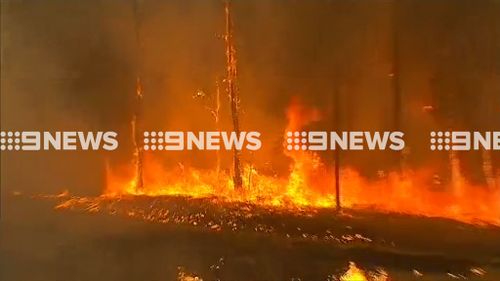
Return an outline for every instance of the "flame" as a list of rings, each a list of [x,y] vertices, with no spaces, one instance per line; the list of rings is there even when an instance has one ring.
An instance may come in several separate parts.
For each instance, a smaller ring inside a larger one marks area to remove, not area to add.
[[[199,198],[215,197],[232,202],[249,202],[254,204],[281,207],[335,207],[334,177],[332,167],[324,163],[318,154],[310,151],[285,149],[288,143],[283,143],[285,155],[291,159],[288,177],[279,177],[260,174],[257,168],[250,165],[243,166],[243,189],[235,189],[231,175],[224,171],[196,169],[179,164],[177,168],[167,170],[151,153],[144,153],[143,188],[137,189],[137,176],[133,166],[117,167],[106,166],[107,186],[103,196],[136,195],[158,196],[165,195]],[[498,188],[500,181],[499,177],[489,181],[490,187],[473,185],[460,173],[458,156],[451,152],[449,156],[451,176],[451,183],[445,185],[437,181],[432,167],[416,170],[406,169],[402,171],[385,172],[376,180],[363,178],[354,168],[346,167],[341,168],[341,198],[343,207],[354,208],[369,208],[384,212],[393,212],[424,216],[448,218],[469,223],[486,223],[500,225],[500,192]],[[321,116],[317,110],[306,107],[294,100],[286,113],[288,123],[284,132],[298,131],[313,122],[320,120]]]
[[[320,158],[317,154],[304,150],[284,150],[285,155],[291,158],[292,160],[286,191],[287,195],[302,205],[309,205],[323,207],[328,207],[335,206],[335,198],[330,189],[332,185],[333,181],[330,170],[322,163]],[[287,112],[288,124],[284,133],[296,132],[311,123],[320,120],[320,115],[317,110],[307,108],[300,104],[297,100],[293,100]],[[285,147],[290,144],[284,143]]]
[[[177,281],[203,281],[203,279],[199,277],[189,273],[184,270],[184,268],[180,267],[178,267]]]
[[[377,270],[377,272],[368,272],[368,273],[361,269],[357,267],[355,263],[350,261],[348,270],[340,277],[340,281],[388,281],[390,280],[387,274],[384,270]]]
[[[359,269],[355,264],[356,263],[351,262],[349,265],[349,269],[348,270],[345,274],[341,276],[340,281],[368,281],[368,280],[363,270]]]

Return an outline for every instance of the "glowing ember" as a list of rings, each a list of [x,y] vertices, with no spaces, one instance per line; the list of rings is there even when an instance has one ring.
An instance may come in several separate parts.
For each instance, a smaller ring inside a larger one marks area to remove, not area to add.
[[[203,281],[203,279],[199,277],[192,274],[188,273],[181,267],[178,268],[178,273],[177,280],[180,281]]]

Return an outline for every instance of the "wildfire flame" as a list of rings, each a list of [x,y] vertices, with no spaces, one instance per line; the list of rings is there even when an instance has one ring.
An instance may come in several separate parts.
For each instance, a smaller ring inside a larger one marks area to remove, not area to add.
[[[340,281],[388,281],[390,280],[386,272],[385,271],[377,272],[369,272],[368,274],[363,270],[357,267],[355,263],[350,261],[349,265],[349,269],[340,277]]]
[[[324,163],[316,152],[284,149],[284,154],[291,159],[289,176],[281,178],[260,174],[255,167],[249,165],[243,166],[243,190],[235,189],[231,175],[217,170],[201,170],[180,165],[174,169],[166,169],[150,154],[144,152],[143,188],[137,189],[137,178],[132,167],[107,167],[107,187],[103,196],[137,195],[156,196],[166,195],[183,196],[198,198],[215,197],[229,201],[249,202],[255,204],[282,207],[335,207],[335,193],[333,187],[334,180],[333,169]],[[374,181],[362,177],[355,169],[347,167],[341,168],[342,198],[342,206],[350,208],[370,208],[385,212],[393,212],[424,216],[448,218],[470,223],[488,223],[500,226],[500,192],[498,188],[494,189],[483,186],[478,186],[468,183],[464,176],[460,174],[458,158],[451,152],[450,161],[452,179],[448,186],[442,186],[438,189],[431,183],[436,173],[430,168],[415,170],[406,169],[402,172],[389,172]],[[287,112],[288,124],[284,132],[298,131],[309,123],[318,121],[321,117],[319,111],[305,107],[295,100],[290,106]],[[497,175],[495,186],[500,186],[500,179]]]
[[[342,281],[368,281],[368,280],[364,272],[355,265],[356,264],[352,262],[349,264],[349,268],[348,271],[339,279]]]

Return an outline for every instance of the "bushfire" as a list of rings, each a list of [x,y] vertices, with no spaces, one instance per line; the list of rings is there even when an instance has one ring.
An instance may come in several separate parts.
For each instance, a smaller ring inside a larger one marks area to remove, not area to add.
[[[159,196],[183,196],[193,198],[214,198],[230,202],[242,202],[269,207],[292,209],[301,208],[335,208],[336,204],[334,167],[326,164],[317,153],[309,151],[291,151],[283,148],[283,152],[290,160],[289,174],[285,177],[270,176],[259,173],[258,169],[250,164],[244,165],[242,173],[243,188],[235,188],[232,175],[219,169],[202,170],[180,165],[174,169],[165,169],[153,153],[144,153],[142,176],[142,186],[137,183],[138,176],[134,167],[115,167],[107,166],[107,184],[103,197],[119,197],[124,195]],[[447,218],[469,223],[482,223],[500,225],[500,179],[498,175],[489,181],[490,186],[479,186],[471,184],[460,172],[458,158],[450,152],[451,182],[437,188],[434,178],[436,173],[430,168],[417,170],[407,169],[385,173],[375,180],[364,178],[356,169],[349,167],[340,167],[341,197],[342,207],[372,209],[382,212],[394,212],[422,216]],[[318,110],[309,108],[297,102],[292,102],[286,113],[288,122],[284,132],[297,131],[313,122],[319,121],[321,117]]]

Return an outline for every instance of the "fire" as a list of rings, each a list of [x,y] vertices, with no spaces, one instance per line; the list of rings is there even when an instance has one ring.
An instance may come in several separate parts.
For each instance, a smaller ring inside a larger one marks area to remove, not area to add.
[[[292,159],[288,181],[286,190],[286,194],[302,205],[309,205],[321,207],[330,207],[335,206],[335,198],[331,191],[333,180],[330,170],[322,163],[320,158],[317,154],[303,150],[284,150],[285,155]],[[320,114],[317,110],[305,108],[297,100],[293,100],[287,112],[288,125],[285,130],[286,133],[298,131],[302,128],[310,123],[320,120]],[[285,148],[288,144],[284,143]]]
[[[132,164],[128,167],[107,167],[107,185],[104,196],[136,195],[157,196],[167,195],[200,198],[214,197],[231,202],[249,202],[253,204],[280,207],[301,207],[326,208],[335,207],[334,177],[332,167],[324,163],[317,153],[309,151],[285,149],[288,144],[284,143],[284,154],[291,159],[288,177],[279,177],[260,174],[257,168],[250,165],[242,166],[242,188],[235,188],[231,174],[218,169],[208,170],[197,169],[179,164],[175,169],[166,169],[151,153],[144,153],[142,174],[143,188],[137,189],[137,173]],[[489,181],[489,187],[472,185],[459,173],[459,159],[452,152],[450,157],[451,182],[446,185],[435,182],[435,173],[431,168],[416,170],[407,169],[401,172],[387,172],[374,181],[363,178],[355,169],[348,167],[341,167],[341,198],[343,207],[352,208],[370,208],[378,211],[402,213],[423,216],[448,218],[469,223],[488,223],[500,226],[500,192],[498,188],[492,190],[491,186],[500,186],[500,177]],[[294,100],[286,113],[288,122],[285,132],[297,131],[311,123],[321,119],[320,111],[306,107]]]
[[[369,275],[371,277],[367,277],[367,274],[362,270],[358,268],[354,262],[349,262],[349,269],[340,277],[340,281],[387,281],[389,280],[385,272],[379,273],[373,273]],[[203,281],[203,279],[195,275],[188,273],[182,267],[178,267],[178,276],[177,280],[182,281]]]
[[[357,267],[355,263],[350,261],[349,265],[349,269],[340,277],[340,281],[388,281],[390,280],[386,272],[384,271],[373,272],[369,272],[368,274],[363,270]]]
[[[349,265],[349,269],[348,270],[340,279],[342,281],[368,281],[368,280],[364,272],[355,265],[356,264],[351,262]]]

